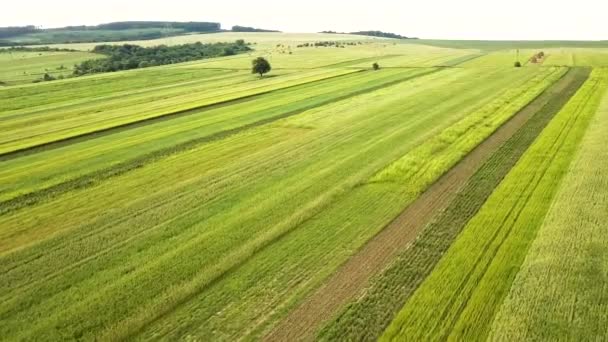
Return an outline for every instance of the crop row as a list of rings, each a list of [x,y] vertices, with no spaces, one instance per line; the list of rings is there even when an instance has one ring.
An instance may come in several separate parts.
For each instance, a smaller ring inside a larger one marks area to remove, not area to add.
[[[322,280],[401,209],[400,201],[391,201],[392,185],[356,186],[418,144],[487,103],[486,98],[500,95],[507,86],[526,87],[536,74],[517,74],[498,70],[493,72],[455,69],[443,71],[311,109],[307,112],[178,153],[93,186],[64,194],[48,202],[6,214],[0,220],[4,253],[1,257],[0,302],[1,335],[13,338],[118,338],[132,335],[178,337],[190,330],[193,335],[229,339],[237,334],[256,334],[284,314],[283,310]],[[25,329],[25,317],[39,317]],[[464,92],[480,82],[486,86]]]
[[[295,86],[319,81],[353,72],[353,70],[315,70],[310,72],[287,75],[260,80],[251,75],[237,73],[227,78],[224,72],[215,71],[203,73],[202,78],[193,82],[182,82],[169,87],[165,84],[158,87],[144,87],[146,90],[133,90],[122,92],[113,92],[111,96],[101,97],[94,92],[100,87],[92,87],[93,98],[88,98],[86,102],[82,102],[87,93],[80,95],[84,90],[73,84],[64,84],[72,91],[67,95],[69,99],[82,98],[75,102],[61,103],[51,108],[47,106],[39,107],[28,107],[27,111],[7,112],[1,114],[0,129],[0,152],[4,154],[50,143],[145,120],[183,113],[188,114],[209,106],[245,98]],[[11,103],[30,102],[32,97],[23,97],[19,99],[9,99]],[[53,92],[44,94],[48,97],[54,97]]]
[[[0,193],[0,200],[12,200],[11,204],[4,203],[7,208],[35,202],[38,198],[62,192],[122,173],[168,155],[257,126],[300,113],[306,110],[393,84],[434,71],[435,70],[408,70],[390,71],[379,73],[358,73],[338,78],[281,90],[250,101],[208,110],[202,110],[185,117],[177,117],[167,121],[162,121],[60,147],[6,161],[0,171],[0,177],[5,177],[7,182]]]
[[[567,173],[543,224],[512,286],[493,323],[490,337],[495,340],[600,340],[606,338],[608,322],[606,311],[606,300],[608,296],[606,285],[606,270],[608,266],[606,223],[608,219],[608,154],[607,150],[608,136],[606,129],[608,122],[608,97],[606,93],[596,118],[592,121],[575,159]]]
[[[482,339],[488,336],[492,321],[510,286],[548,210],[555,192],[590,121],[595,113],[608,84],[606,77],[600,72],[594,71],[589,79],[577,93],[556,116],[465,228],[431,273],[408,301],[380,340],[459,339]]]
[[[573,70],[559,82],[565,82],[565,88],[557,85],[549,90],[540,100],[543,106],[476,171],[443,212],[436,217],[424,230],[412,245],[405,250],[393,261],[389,267],[371,281],[364,293],[350,304],[321,330],[318,336],[319,340],[377,340],[387,326],[408,299],[437,263],[466,224],[477,212],[496,187],[547,124],[584,82],[588,74],[586,70]]]

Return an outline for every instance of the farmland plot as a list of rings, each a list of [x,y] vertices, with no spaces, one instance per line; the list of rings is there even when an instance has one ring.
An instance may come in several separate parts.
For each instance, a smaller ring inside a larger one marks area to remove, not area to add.
[[[410,80],[402,75],[399,83],[361,93],[343,90],[354,95],[338,101],[328,95],[318,108],[171,155],[124,174],[63,193],[52,200],[11,212],[0,218],[3,246],[1,292],[2,335],[14,338],[118,338],[141,334],[142,338],[200,336],[228,339],[245,335],[258,336],[376,232],[423,189],[402,190],[390,184],[358,185],[438,132],[458,132],[469,126],[497,126],[526,102],[511,102],[523,95],[531,97],[564,72],[560,69],[546,69],[524,72],[448,69]],[[444,140],[445,164],[432,167],[437,177],[474,145],[474,140]],[[25,317],[45,317],[25,329],[21,325]],[[505,108],[496,118],[492,115],[499,108]],[[490,128],[475,139],[491,133]],[[486,86],[475,88],[480,81]]]
[[[414,70],[397,70],[378,73],[358,73],[319,82],[311,82],[295,87],[290,87],[235,103],[231,105],[197,110],[190,112],[186,115],[156,122],[151,122],[126,130],[119,130],[113,134],[89,137],[77,143],[63,145],[19,158],[8,160],[0,172],[9,182],[2,187],[0,198],[13,201],[18,207],[22,201],[29,202],[32,198],[23,196],[35,196],[37,191],[47,189],[53,192],[68,190],[83,182],[104,178],[122,173],[164,156],[178,152],[212,140],[216,140],[248,128],[261,125],[339,100],[384,87],[435,71],[431,69],[416,69]],[[54,190],[52,186],[61,186]],[[48,192],[41,197],[47,197]]]
[[[573,70],[517,115],[518,119],[522,116],[531,116],[528,120],[480,166],[442,212],[438,214],[419,234],[415,241],[393,260],[389,267],[371,281],[363,293],[350,304],[333,320],[327,324],[317,337],[321,340],[357,340],[376,341],[406,301],[430,272],[466,224],[476,213],[492,192],[546,125],[576,91],[588,76],[588,70]],[[408,220],[403,223],[396,223],[402,226],[415,225]],[[473,157],[474,153],[465,158],[461,163],[466,163],[468,158]],[[465,169],[472,166],[458,165]],[[440,182],[437,187],[443,188]],[[454,169],[449,172],[458,172]]]
[[[308,83],[346,74],[354,71],[336,70],[316,70],[309,73],[272,78],[259,82],[256,77],[245,73],[236,73],[220,70],[197,70],[196,75],[200,78],[193,81],[176,83],[170,88],[166,85],[141,91],[128,90],[121,92],[114,91],[111,96],[100,97],[98,90],[108,85],[112,80],[101,79],[98,85],[90,85],[88,78],[76,83],[66,82],[62,87],[55,85],[59,96],[64,96],[72,101],[65,103],[58,103],[51,107],[47,105],[36,106],[35,102],[24,108],[24,104],[11,105],[23,99],[34,102],[28,96],[12,95],[19,94],[19,89],[8,89],[2,101],[9,102],[8,106],[19,106],[19,109],[12,111],[8,110],[0,115],[3,119],[0,125],[3,132],[0,136],[0,153],[8,153],[91,133],[148,119],[157,118],[180,112],[200,109],[206,107],[301,84]],[[147,77],[155,77],[144,73],[139,73],[131,78],[141,83]],[[193,78],[191,70],[183,69],[178,71],[186,78]],[[49,88],[40,102],[44,101],[54,94]],[[83,94],[78,96],[79,100],[74,101],[76,91]],[[135,86],[123,81],[125,87]],[[175,73],[167,69],[166,74]]]
[[[559,339],[580,340],[592,340],[606,336],[608,323],[606,313],[608,294],[606,287],[608,263],[607,247],[608,197],[608,156],[606,148],[608,141],[606,126],[608,122],[608,98],[605,94],[603,102],[582,142],[576,158],[567,173],[543,224],[492,326],[490,337],[495,340],[555,340]]]
[[[483,339],[488,336],[492,322],[517,273],[520,266],[551,204],[552,199],[607,88],[608,82],[605,72],[596,70],[588,81],[553,120],[491,196],[478,213],[469,223],[433,271],[417,290],[384,334],[381,340],[424,339]]]

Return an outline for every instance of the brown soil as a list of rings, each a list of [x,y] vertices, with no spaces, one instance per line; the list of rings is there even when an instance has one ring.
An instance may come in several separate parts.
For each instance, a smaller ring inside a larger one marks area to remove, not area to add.
[[[293,341],[312,340],[323,323],[333,318],[343,306],[355,298],[365,289],[370,279],[388,266],[395,257],[412,243],[420,231],[432,220],[435,215],[445,209],[466,182],[491,155],[551,99],[551,94],[558,93],[564,89],[575,79],[573,73],[569,72],[538,97],[521,110],[444,175],[379,233],[365,244],[358,252],[349,259],[318,288],[307,297],[263,339],[267,341]]]

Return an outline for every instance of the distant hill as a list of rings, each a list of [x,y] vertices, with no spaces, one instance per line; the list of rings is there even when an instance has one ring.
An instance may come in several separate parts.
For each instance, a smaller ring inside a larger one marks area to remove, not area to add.
[[[234,32],[282,32],[280,31],[274,30],[270,30],[255,28],[251,27],[241,26],[235,25],[237,26],[233,26],[231,31]]]
[[[146,40],[192,33],[209,33],[221,31],[221,24],[212,22],[176,22],[154,21],[126,21],[109,23],[93,26],[71,26],[59,28],[43,29],[31,25],[20,27],[0,27],[0,46],[31,45],[63,43],[106,42],[133,40]]]

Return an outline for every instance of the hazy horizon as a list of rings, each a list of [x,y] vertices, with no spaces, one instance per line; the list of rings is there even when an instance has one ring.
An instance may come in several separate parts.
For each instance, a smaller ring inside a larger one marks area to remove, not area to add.
[[[493,3],[477,0],[465,0],[457,2],[432,0],[407,4],[395,4],[388,0],[380,0],[372,2],[352,1],[345,5],[314,0],[298,3],[289,3],[273,0],[261,0],[254,2],[239,0],[226,0],[212,5],[194,4],[184,0],[175,0],[169,3],[158,0],[147,1],[145,4],[112,0],[105,1],[102,7],[95,3],[81,1],[77,4],[64,0],[49,2],[25,0],[11,5],[10,11],[0,13],[0,26],[12,26],[35,25],[47,28],[74,25],[93,25],[116,21],[158,20],[163,21],[208,21],[221,23],[223,28],[239,25],[279,30],[285,32],[316,32],[327,30],[342,32],[365,30],[378,30],[397,33],[405,36],[432,39],[542,40],[608,40],[608,26],[604,25],[603,14],[608,6],[593,0],[580,0],[575,7],[560,6],[556,1],[534,1],[514,0],[507,2]],[[80,9],[90,4],[96,6],[94,11]]]

